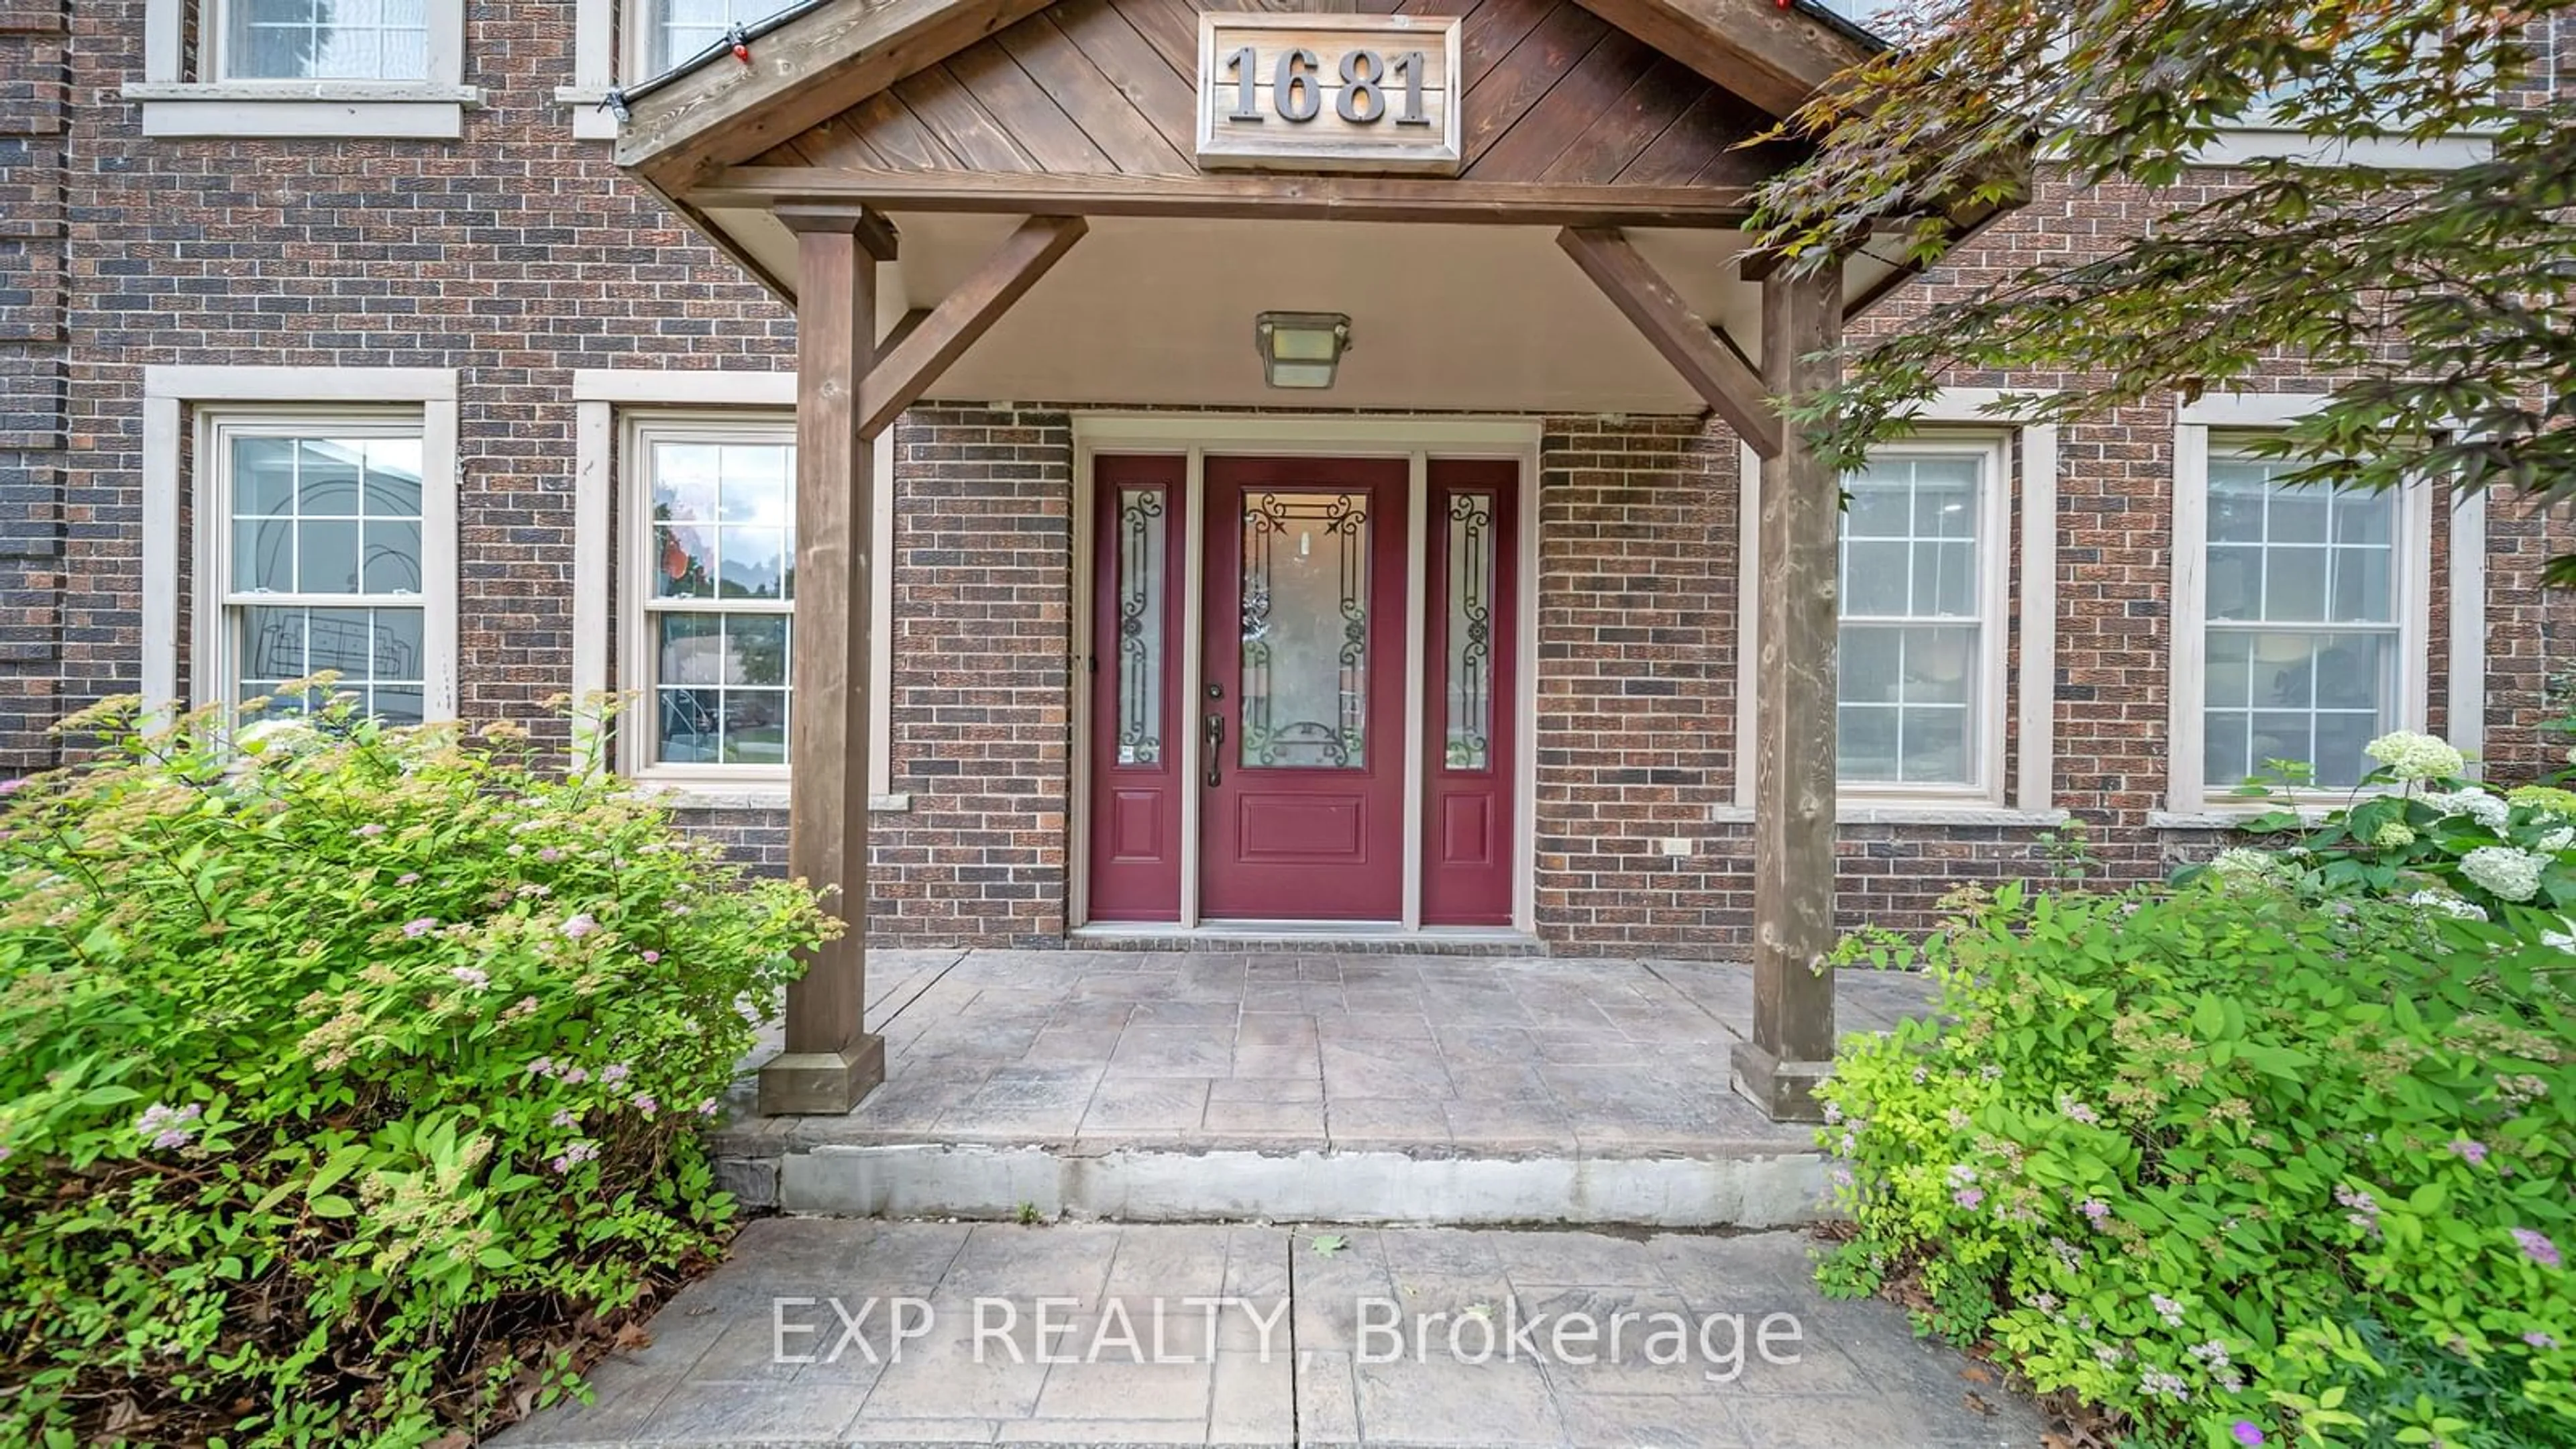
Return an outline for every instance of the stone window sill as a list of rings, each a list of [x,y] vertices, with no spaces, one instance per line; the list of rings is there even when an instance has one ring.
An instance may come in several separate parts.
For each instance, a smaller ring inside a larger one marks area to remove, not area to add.
[[[692,810],[786,810],[789,804],[789,789],[784,783],[764,784],[674,780],[645,777],[633,781],[638,790],[657,797],[674,808]],[[876,794],[869,797],[869,809],[872,814],[908,813],[912,807],[910,794]]]
[[[2190,831],[2228,831],[2242,829],[2250,819],[2284,810],[2294,812],[2305,825],[2313,826],[2321,823],[2334,807],[2273,802],[2244,807],[2185,811],[2158,810],[2149,812],[2147,824],[2150,829]]]
[[[1929,801],[1838,802],[1835,817],[1838,825],[1911,825],[2020,828],[2051,828],[2068,824],[2072,816],[2064,809],[2032,810],[1987,805],[1953,804]],[[1714,824],[1750,824],[1756,819],[1753,810],[1738,807],[1722,807],[1713,813]]]
[[[162,138],[202,137],[455,139],[461,136],[463,111],[481,104],[480,88],[453,84],[333,82],[130,83],[123,88],[122,99],[140,104],[143,135]]]
[[[557,88],[552,97],[555,103],[568,107],[571,130],[576,139],[593,140],[615,140],[619,131],[619,122],[615,115],[601,105],[608,91],[597,87],[564,86]]]

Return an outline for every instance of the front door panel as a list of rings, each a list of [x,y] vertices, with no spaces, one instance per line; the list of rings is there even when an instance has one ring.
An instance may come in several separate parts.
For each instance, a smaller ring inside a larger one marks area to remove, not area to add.
[[[1198,712],[1202,801],[1201,916],[1213,919],[1395,920],[1402,912],[1405,525],[1407,466],[1402,460],[1208,458],[1206,465],[1205,670]]]

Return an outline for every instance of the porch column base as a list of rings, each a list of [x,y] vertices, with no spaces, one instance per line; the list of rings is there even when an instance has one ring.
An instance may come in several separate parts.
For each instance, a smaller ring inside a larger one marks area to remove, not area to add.
[[[1733,1089],[1778,1122],[1823,1122],[1823,1104],[1815,1095],[1815,1088],[1832,1072],[1833,1061],[1785,1060],[1755,1042],[1736,1043],[1731,1052],[1731,1077]]]
[[[761,1067],[758,1080],[758,1108],[763,1115],[842,1115],[854,1109],[885,1077],[885,1052],[881,1035],[864,1034],[838,1053],[781,1053]]]

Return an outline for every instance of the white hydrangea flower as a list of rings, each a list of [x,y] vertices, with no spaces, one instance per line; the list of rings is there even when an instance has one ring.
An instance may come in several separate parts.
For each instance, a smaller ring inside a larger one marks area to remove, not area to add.
[[[2210,862],[2211,871],[2224,877],[2252,879],[2267,879],[2277,871],[2278,864],[2270,854],[2262,850],[2246,847],[2236,847],[2224,851]]]
[[[2467,762],[2460,751],[2437,737],[2409,731],[2395,731],[2372,740],[2365,748],[2365,755],[2388,768],[2394,777],[2401,780],[2419,780],[2460,775]]]
[[[2542,855],[2504,846],[2490,846],[2473,849],[2462,858],[2461,871],[2474,883],[2504,900],[2515,902],[2527,901],[2537,894],[2541,869],[2549,862]]]
[[[2489,919],[2488,913],[2480,906],[2448,891],[2427,889],[2417,891],[2407,899],[2409,904],[2428,909],[2437,910],[2457,918],[2484,921]]]
[[[2536,841],[2536,849],[2543,854],[2557,854],[2565,852],[2576,845],[2576,827],[2564,827],[2547,832]]]
[[[2473,785],[2454,792],[2430,792],[2420,798],[2443,816],[2467,815],[2489,830],[2503,831],[2509,818],[2510,806],[2507,801]]]
[[[2560,924],[2565,927],[2564,931],[2542,931],[2539,938],[2542,945],[2568,954],[2576,954],[2576,919],[2562,918]]]
[[[2383,825],[2373,838],[2373,843],[2380,848],[2396,849],[2414,844],[2417,839],[2416,831],[2400,821],[2390,821]]]

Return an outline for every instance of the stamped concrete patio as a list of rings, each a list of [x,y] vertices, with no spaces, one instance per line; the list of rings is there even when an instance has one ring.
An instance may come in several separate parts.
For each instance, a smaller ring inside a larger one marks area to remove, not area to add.
[[[500,1449],[919,1443],[1580,1446],[1584,1449],[1948,1449],[2041,1443],[2041,1414],[1961,1356],[1915,1339],[1895,1305],[1822,1299],[1809,1280],[1809,1242],[1798,1233],[1625,1235],[1489,1230],[978,1224],[767,1219],[745,1229],[728,1264],[682,1291],[650,1324],[650,1345],[616,1354],[595,1370],[596,1403],[547,1409],[495,1439]],[[1042,1298],[1060,1331],[1038,1337]]]
[[[807,1211],[1007,1213],[1019,1206],[1133,1218],[1251,1217],[1460,1222],[1779,1223],[1807,1217],[1823,1172],[1808,1129],[1772,1123],[1728,1087],[1728,1048],[1749,1034],[1751,975],[1743,966],[1658,960],[1259,952],[977,950],[872,953],[870,1026],[887,1039],[888,1080],[849,1115],[760,1119],[747,1076],[716,1147],[730,1182],[750,1202]],[[1847,971],[1836,988],[1845,1029],[1882,1029],[1924,1006],[1926,982],[1904,975]]]

